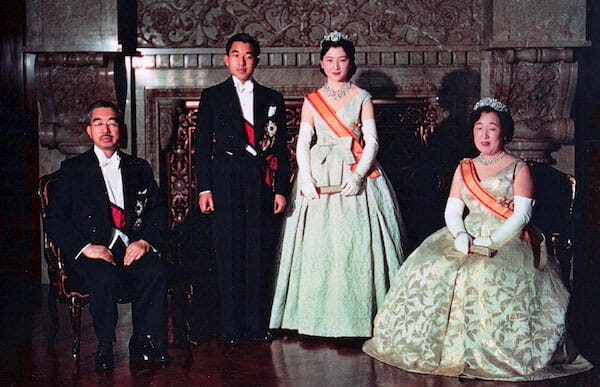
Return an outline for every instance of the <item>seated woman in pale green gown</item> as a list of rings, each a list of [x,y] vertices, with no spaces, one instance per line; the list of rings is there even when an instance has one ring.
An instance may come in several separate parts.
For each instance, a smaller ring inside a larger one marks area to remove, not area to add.
[[[279,252],[279,266],[269,327],[296,330],[301,334],[330,337],[371,337],[373,319],[403,259],[402,233],[402,221],[391,185],[376,161],[378,144],[373,105],[370,94],[349,81],[356,70],[353,45],[347,37],[337,31],[326,35],[321,43],[321,72],[326,75],[327,81],[321,89],[307,95],[303,104],[297,150],[298,175],[293,187],[287,213],[285,218]],[[316,133],[316,142],[311,148],[311,139]]]
[[[374,336],[362,346],[366,353],[388,364],[413,372],[497,380],[534,380],[558,377],[588,370],[592,366],[569,345],[565,324],[569,295],[561,280],[558,263],[548,254],[543,240],[529,224],[533,205],[533,183],[529,169],[524,162],[507,154],[503,147],[512,137],[514,125],[507,107],[496,99],[484,98],[475,105],[470,121],[476,147],[482,153],[476,158],[463,160],[456,170],[445,212],[446,227],[429,236],[407,259],[397,275],[374,323]],[[469,214],[462,220],[465,204]]]

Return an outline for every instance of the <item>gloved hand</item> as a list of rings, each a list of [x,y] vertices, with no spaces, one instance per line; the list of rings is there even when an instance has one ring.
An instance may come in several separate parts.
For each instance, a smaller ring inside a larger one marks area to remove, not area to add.
[[[465,255],[469,253],[470,245],[471,247],[472,238],[466,231],[462,231],[455,237],[454,244],[454,245],[456,249],[457,250]]]
[[[502,223],[502,225],[487,237],[479,237],[475,239],[474,244],[488,247],[491,246],[497,246],[519,233],[520,233],[524,226],[528,224],[531,218],[533,206],[536,203],[534,199],[516,195],[514,198],[514,211],[512,215]]]
[[[467,232],[464,226],[463,218],[464,202],[456,197],[449,197],[445,209],[444,216],[447,227],[455,239],[454,241],[454,245],[457,250],[465,255],[469,253],[469,249],[473,238]]]
[[[344,196],[352,196],[357,194],[360,192],[364,178],[360,176],[357,172],[353,172],[349,177],[345,179],[341,186],[342,189],[341,194]]]
[[[305,177],[299,176],[299,187],[302,195],[310,199],[318,199],[319,195],[316,189],[313,179],[309,177]]]

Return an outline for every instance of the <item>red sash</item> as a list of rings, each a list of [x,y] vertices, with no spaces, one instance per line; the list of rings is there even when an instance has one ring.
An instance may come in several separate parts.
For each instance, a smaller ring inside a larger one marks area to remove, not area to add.
[[[254,148],[255,146],[254,128],[248,121],[244,120],[244,130],[248,141]]]
[[[466,160],[460,163],[461,176],[466,187],[480,203],[494,214],[504,220],[508,219],[514,212],[514,210],[498,201],[495,197],[484,189],[477,178],[474,164],[472,160]],[[532,230],[527,225],[523,232],[523,239],[527,241],[531,242],[530,234]]]
[[[266,161],[265,182],[268,186],[273,187],[275,176],[275,171],[277,170],[278,162],[278,156],[271,154],[265,157]],[[248,121],[244,120],[244,130],[248,141],[254,148],[255,146],[254,128]]]
[[[317,91],[307,94],[306,99],[309,101],[321,118],[338,137],[346,137],[350,136],[353,138],[351,148],[351,150],[355,158],[355,163],[351,165],[351,171],[355,170],[362,155],[363,151],[363,145],[353,132],[341,121],[334,111]],[[373,171],[369,174],[368,178],[375,178],[381,174],[374,168]]]
[[[111,213],[114,225],[121,230],[125,230],[125,215],[124,210],[112,203],[110,203],[110,205]]]

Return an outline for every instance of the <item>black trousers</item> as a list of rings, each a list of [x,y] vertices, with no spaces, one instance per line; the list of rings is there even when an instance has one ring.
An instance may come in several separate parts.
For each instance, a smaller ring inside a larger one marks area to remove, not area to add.
[[[118,319],[117,304],[118,300],[123,297],[130,298],[132,310],[133,333],[137,336],[148,335],[160,336],[164,329],[167,282],[167,276],[166,265],[157,254],[150,252],[127,267],[120,265],[114,266],[102,260],[91,259],[81,256],[70,265],[70,269],[83,278],[89,291],[90,297],[90,310],[96,335],[99,341],[115,342],[115,327]]]
[[[274,245],[279,236],[275,226],[275,218],[273,214],[273,202],[274,196],[269,187],[263,182],[260,170],[256,166],[255,161],[242,157],[237,160],[233,160],[231,174],[227,180],[233,183],[228,188],[215,184],[214,200],[215,204],[215,212],[212,216],[213,224],[213,233],[221,308],[222,330],[224,336],[235,337],[264,333],[268,327],[268,317],[272,300]]]

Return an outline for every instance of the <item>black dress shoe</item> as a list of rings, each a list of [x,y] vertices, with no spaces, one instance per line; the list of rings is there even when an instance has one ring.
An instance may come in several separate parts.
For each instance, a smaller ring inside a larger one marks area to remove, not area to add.
[[[248,339],[252,341],[266,342],[270,342],[274,339],[273,334],[269,331],[265,331],[265,332],[253,334],[249,335]]]
[[[112,343],[108,342],[99,342],[96,353],[95,358],[95,366],[97,370],[105,371],[114,369],[114,359]]]
[[[161,349],[156,338],[150,335],[145,335],[140,338],[132,336],[129,343],[130,361],[140,361],[164,364],[168,363],[169,359],[168,355]]]

